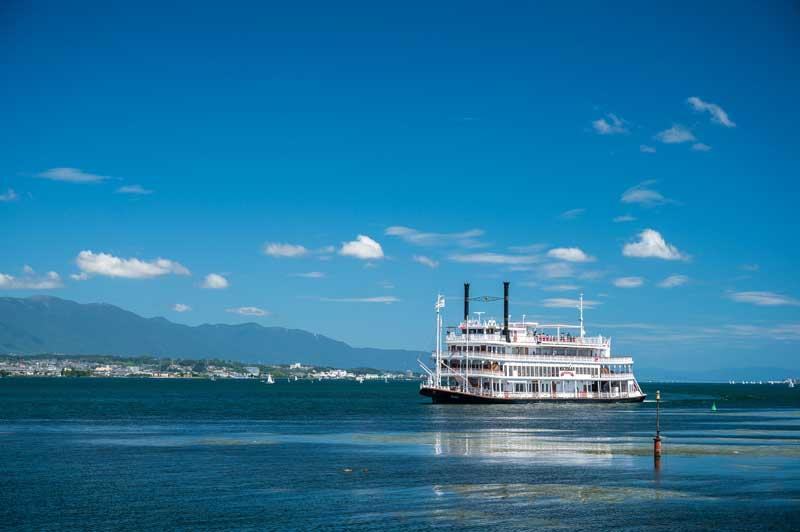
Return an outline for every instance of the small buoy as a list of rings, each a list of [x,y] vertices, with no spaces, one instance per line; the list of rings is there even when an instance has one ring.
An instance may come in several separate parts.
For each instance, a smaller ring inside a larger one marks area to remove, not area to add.
[[[345,468],[344,467],[343,472],[347,473],[351,473],[353,470],[350,468]]]
[[[717,411],[716,403],[714,401],[712,404],[711,410],[713,411]]]

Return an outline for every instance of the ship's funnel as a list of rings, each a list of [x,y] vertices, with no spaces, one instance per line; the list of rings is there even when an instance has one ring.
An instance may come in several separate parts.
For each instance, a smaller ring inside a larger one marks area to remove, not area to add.
[[[509,319],[509,282],[504,282],[504,324],[503,333],[505,337],[507,342],[510,342]]]
[[[470,283],[464,283],[464,319],[466,323],[468,321],[469,313],[469,297]]]

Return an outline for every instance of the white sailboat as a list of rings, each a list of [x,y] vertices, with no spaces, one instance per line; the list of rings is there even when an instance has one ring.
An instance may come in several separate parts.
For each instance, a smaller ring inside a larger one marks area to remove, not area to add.
[[[267,376],[267,380],[264,382],[267,384],[274,384],[275,382],[271,374],[268,374]]]

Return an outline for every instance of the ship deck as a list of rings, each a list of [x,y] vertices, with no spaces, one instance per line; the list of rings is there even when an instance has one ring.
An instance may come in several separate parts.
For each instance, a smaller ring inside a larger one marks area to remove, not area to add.
[[[606,393],[597,393],[579,394],[571,397],[543,393],[522,395],[506,394],[502,395],[473,393],[460,390],[422,386],[419,394],[431,398],[434,403],[477,404],[502,404],[525,403],[632,403],[643,402],[647,394],[631,395],[617,395]]]

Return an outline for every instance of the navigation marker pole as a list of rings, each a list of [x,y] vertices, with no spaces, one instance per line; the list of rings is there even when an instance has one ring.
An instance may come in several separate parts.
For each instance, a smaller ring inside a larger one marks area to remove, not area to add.
[[[653,439],[654,443],[654,460],[656,469],[660,468],[660,460],[662,452],[661,440],[660,433],[660,390],[656,390],[656,435]]]

